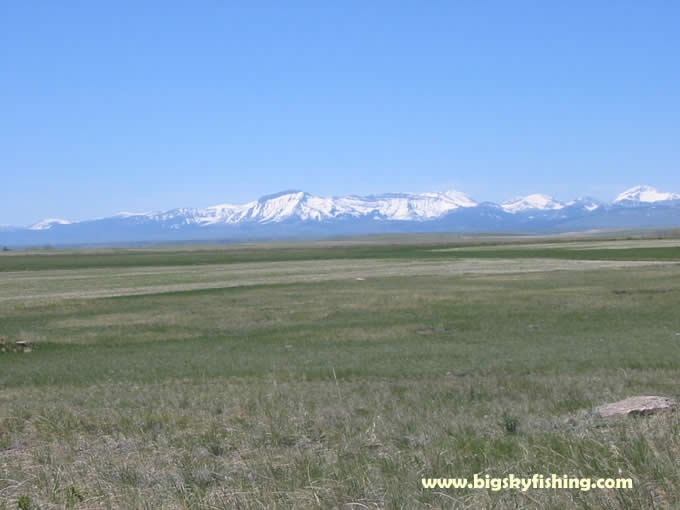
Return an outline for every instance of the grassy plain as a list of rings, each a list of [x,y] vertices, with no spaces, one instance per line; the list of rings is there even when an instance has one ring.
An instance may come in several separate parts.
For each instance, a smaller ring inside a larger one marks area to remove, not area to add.
[[[389,239],[380,241],[23,253],[0,254],[0,336],[8,347],[0,355],[0,509],[59,508],[348,508],[678,508],[680,504],[680,413],[604,422],[589,411],[594,406],[634,395],[680,396],[680,243],[675,240],[564,240],[558,243],[486,240],[401,242]],[[422,477],[472,477],[473,473],[526,476],[536,473],[634,479],[631,490],[498,491],[422,489]],[[16,340],[31,343],[31,352],[13,352]]]

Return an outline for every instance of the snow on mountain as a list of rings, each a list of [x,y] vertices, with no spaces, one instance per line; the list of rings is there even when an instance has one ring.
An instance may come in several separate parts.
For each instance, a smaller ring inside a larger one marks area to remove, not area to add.
[[[502,209],[509,213],[513,214],[527,210],[557,210],[565,208],[565,204],[557,201],[548,195],[540,194],[533,194],[524,197],[520,197],[510,201],[505,202],[501,204]]]
[[[67,220],[55,218],[49,218],[51,219],[46,219],[39,222],[29,227],[30,230],[47,230],[52,228],[56,225],[68,225],[73,222]]]
[[[565,207],[579,208],[586,211],[591,212],[601,207],[602,203],[595,199],[588,197],[582,197],[584,198],[579,198],[566,203]]]
[[[289,218],[318,221],[343,217],[356,217],[367,216],[390,220],[421,220],[439,217],[460,207],[471,207],[477,204],[461,192],[450,191],[443,193],[393,193],[364,197],[355,196],[324,198],[301,192],[291,192],[261,199],[256,207],[249,211],[248,218],[262,223],[279,222]]]
[[[451,190],[443,193],[394,193],[365,197],[358,197],[354,196],[337,198],[334,199],[338,213],[336,216],[347,215],[355,217],[364,216],[369,216],[387,220],[425,220],[439,217],[459,208],[464,207],[473,207],[478,205],[463,193]]]
[[[257,201],[254,207],[248,208],[246,216],[250,219],[262,223],[277,223],[293,217],[297,217],[302,220],[315,219],[321,219],[323,215],[324,210],[327,205],[323,200],[309,200],[316,198],[304,192],[298,191],[289,191],[263,197]]]
[[[113,217],[126,218],[140,216],[148,216],[150,215],[154,213],[144,213],[124,212],[119,212]]]
[[[441,193],[394,193],[372,196],[319,197],[300,191],[286,191],[262,197],[258,200],[240,205],[225,204],[199,209],[177,209],[169,211],[140,214],[128,213],[119,213],[118,217],[168,222],[169,221],[206,226],[247,222],[254,222],[263,224],[278,223],[288,220],[311,221],[320,221],[343,218],[352,218],[369,217],[390,220],[415,221],[436,218],[462,207],[473,207],[478,205],[463,193],[452,190]]]
[[[680,194],[674,193],[660,192],[651,186],[641,185],[629,189],[619,194],[614,201],[614,203],[625,202],[633,202],[650,203],[680,199]]]
[[[637,186],[621,193],[612,204],[605,204],[587,197],[564,203],[544,194],[532,194],[499,204],[487,202],[477,203],[463,193],[455,190],[424,193],[389,193],[366,196],[319,197],[302,191],[291,190],[264,196],[257,200],[242,204],[224,204],[203,208],[182,208],[144,213],[122,212],[112,217],[73,223],[72,227],[66,228],[72,222],[56,218],[46,219],[27,228],[0,227],[5,236],[12,232],[44,231],[40,234],[47,237],[51,233],[61,238],[68,232],[85,232],[83,239],[96,229],[120,233],[121,239],[129,232],[139,232],[140,239],[148,231],[161,238],[170,232],[193,227],[213,227],[220,229],[243,225],[253,232],[258,232],[251,227],[262,226],[262,231],[273,232],[270,228],[282,223],[290,226],[283,230],[288,233],[295,231],[294,223],[315,223],[321,228],[344,230],[350,228],[353,222],[343,220],[358,220],[365,227],[364,220],[379,220],[384,223],[376,223],[376,229],[422,228],[408,225],[409,222],[443,221],[447,228],[455,228],[459,221],[462,228],[495,229],[527,227],[526,221],[547,222],[565,222],[580,218],[603,217],[597,221],[618,226],[630,223],[651,224],[651,220],[632,220],[634,212],[621,213],[650,203],[667,202],[674,208],[680,194],[660,192],[648,186]],[[674,225],[677,213],[663,210],[658,215],[667,215],[657,221]],[[543,211],[557,214],[532,214]]]

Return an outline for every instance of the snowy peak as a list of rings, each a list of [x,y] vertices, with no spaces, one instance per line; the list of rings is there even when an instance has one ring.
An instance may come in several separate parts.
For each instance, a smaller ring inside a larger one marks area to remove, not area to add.
[[[566,203],[565,207],[575,208],[591,212],[601,207],[602,203],[594,198],[588,197],[582,197]]]
[[[356,219],[365,227],[365,221],[374,220],[383,224],[374,228],[403,228],[399,223],[441,220],[451,224],[459,217],[467,221],[477,216],[502,222],[551,221],[566,221],[574,218],[606,215],[613,210],[636,208],[647,210],[649,204],[658,203],[674,208],[680,205],[680,194],[660,192],[649,186],[637,186],[619,194],[614,203],[603,203],[587,197],[564,203],[544,194],[533,194],[498,204],[487,202],[478,203],[465,194],[457,190],[417,193],[388,193],[365,196],[350,195],[346,196],[323,197],[296,190],[289,190],[268,195],[244,204],[224,204],[203,208],[186,208],[140,213],[122,212],[112,217],[76,222],[69,229],[70,221],[56,218],[47,219],[26,228],[0,227],[0,231],[7,232],[32,230],[61,235],[68,230],[91,229],[96,223],[103,229],[116,225],[124,229],[158,229],[164,231],[198,227],[223,228],[242,225],[248,227],[285,225],[289,232],[295,223],[327,223],[334,228],[352,224]],[[673,214],[661,211],[670,217],[673,224],[680,222]],[[394,222],[393,226],[385,227],[389,222]],[[465,214],[454,215],[466,209]]]
[[[258,199],[258,202],[264,203],[269,201],[283,199],[283,200],[300,199],[310,195],[308,193],[298,190],[287,190],[263,196]]]
[[[479,205],[464,193],[456,190],[450,190],[443,193],[442,195],[460,207],[473,207]]]
[[[452,190],[440,193],[391,193],[369,196],[320,197],[301,191],[291,190],[264,196],[255,201],[240,205],[224,204],[200,209],[196,208],[175,209],[163,212],[141,213],[120,213],[115,217],[134,222],[154,221],[174,225],[170,228],[177,228],[181,225],[211,226],[244,223],[274,224],[289,221],[311,221],[320,222],[328,220],[367,217],[375,219],[402,221],[418,221],[438,218],[461,207],[472,207],[479,205],[462,192]]]
[[[51,219],[46,219],[39,222],[29,227],[30,230],[48,230],[52,228],[56,225],[68,225],[73,222],[67,220],[55,218],[49,218]]]
[[[287,191],[277,194],[263,197],[258,200],[256,206],[251,210],[250,215],[251,219],[256,219],[263,223],[268,223],[273,222],[277,223],[285,220],[291,217],[298,216],[302,219],[306,219],[307,213],[312,212],[309,206],[305,207],[305,204],[311,196],[304,192],[298,191]]]
[[[630,202],[649,203],[660,202],[670,200],[680,199],[680,194],[673,193],[661,192],[652,187],[644,185],[640,185],[629,189],[619,194],[614,201],[614,203],[625,202]]]
[[[417,221],[437,218],[462,207],[473,207],[478,205],[463,193],[453,190],[442,193],[393,193],[363,197],[347,197],[335,199],[339,207],[351,216],[370,216],[386,220]]]
[[[235,223],[244,221],[262,223],[279,223],[287,220],[318,221],[346,218],[370,217],[388,220],[423,220],[436,218],[461,207],[473,207],[478,204],[461,192],[451,190],[443,193],[391,193],[371,196],[319,197],[300,191],[287,191],[265,196],[256,201],[242,205],[222,205],[199,210],[193,210],[194,222],[201,224]]]
[[[557,201],[548,195],[540,194],[533,194],[524,197],[520,197],[510,201],[505,202],[501,204],[502,209],[509,213],[513,214],[527,210],[559,210],[566,206],[562,203]]]

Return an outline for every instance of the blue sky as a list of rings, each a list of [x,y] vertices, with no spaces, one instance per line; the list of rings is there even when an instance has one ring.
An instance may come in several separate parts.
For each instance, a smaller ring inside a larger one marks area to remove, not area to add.
[[[577,1],[287,2],[169,1],[64,2],[5,1],[0,8],[0,144],[0,224],[28,224],[46,217],[82,219],[133,211],[244,202],[275,191],[294,188],[322,195],[460,189],[478,200],[500,200],[540,191],[564,200],[584,194],[606,199],[637,183],[680,193],[680,3],[667,1]]]

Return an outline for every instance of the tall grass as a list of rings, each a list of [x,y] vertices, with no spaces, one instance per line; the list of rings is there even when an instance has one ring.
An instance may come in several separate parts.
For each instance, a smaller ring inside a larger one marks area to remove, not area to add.
[[[680,419],[677,413],[604,421],[590,411],[596,405],[641,393],[676,396],[680,365],[679,266],[665,266],[515,274],[413,275],[338,281],[313,281],[99,299],[65,299],[0,302],[0,335],[9,343],[19,339],[32,345],[31,353],[13,349],[0,354],[0,508],[348,508],[626,508],[676,508],[680,499]],[[472,477],[476,472],[498,477],[556,473],[561,476],[633,478],[633,490],[550,491],[425,490],[420,483],[422,477]]]

